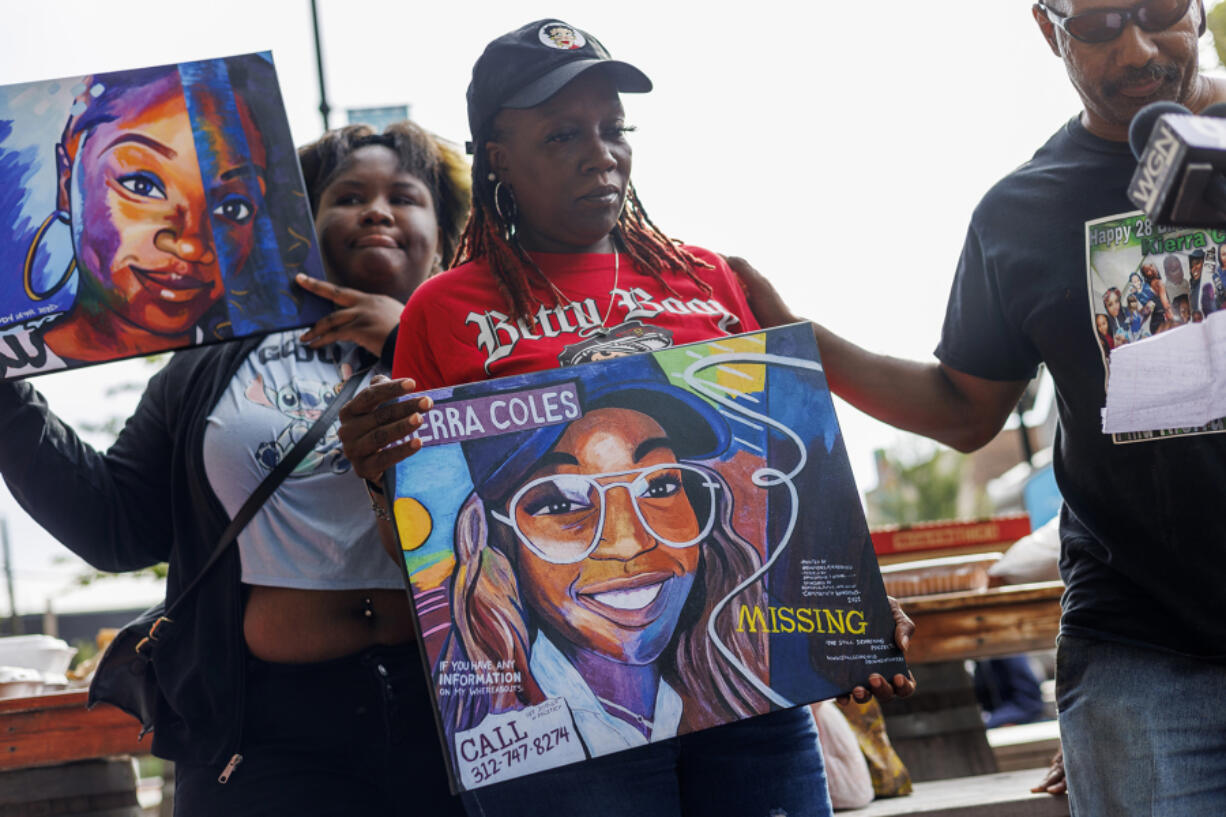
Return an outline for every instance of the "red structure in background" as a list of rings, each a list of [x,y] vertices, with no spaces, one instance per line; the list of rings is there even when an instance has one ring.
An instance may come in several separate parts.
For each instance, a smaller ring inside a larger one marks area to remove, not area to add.
[[[870,531],[874,550],[882,563],[946,555],[1004,550],[1014,542],[1032,532],[1028,514],[1020,513],[973,520],[939,521],[877,528]]]

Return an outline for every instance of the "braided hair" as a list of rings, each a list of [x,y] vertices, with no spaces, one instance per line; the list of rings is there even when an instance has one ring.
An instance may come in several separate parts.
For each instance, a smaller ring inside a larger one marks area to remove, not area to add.
[[[532,293],[531,278],[544,279],[543,275],[519,242],[516,231],[516,204],[509,190],[495,184],[485,145],[497,139],[497,133],[492,131],[475,137],[472,170],[472,210],[451,266],[486,257],[500,292],[508,304],[513,318],[535,321],[533,314],[544,303]],[[695,273],[695,268],[712,268],[663,233],[648,216],[632,184],[629,184],[625,203],[611,234],[613,239],[637,269],[655,279],[672,296],[679,297],[662,272],[685,275],[706,294],[711,294],[712,287]]]

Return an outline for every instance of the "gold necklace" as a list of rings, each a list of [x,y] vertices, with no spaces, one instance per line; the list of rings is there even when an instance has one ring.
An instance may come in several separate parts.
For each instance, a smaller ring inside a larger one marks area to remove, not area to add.
[[[605,313],[598,326],[588,327],[580,331],[580,336],[585,338],[594,336],[601,337],[608,335],[611,330],[607,325],[614,303],[614,294],[617,290],[619,281],[619,254],[615,244],[613,248],[614,264],[614,275],[613,284],[609,297],[609,303]],[[564,305],[571,305],[576,302],[564,293],[549,277],[541,273],[557,301]]]

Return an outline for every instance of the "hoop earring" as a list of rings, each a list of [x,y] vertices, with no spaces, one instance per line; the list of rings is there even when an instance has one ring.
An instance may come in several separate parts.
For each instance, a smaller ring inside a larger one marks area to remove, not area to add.
[[[52,223],[56,221],[66,224],[70,224],[70,217],[66,211],[57,209],[50,214],[39,227],[32,240],[26,255],[23,267],[23,283],[26,295],[33,301],[40,301],[48,299],[56,293],[68,282],[76,268],[75,256],[58,282],[48,289],[41,292],[36,292],[33,287],[32,270],[38,247]]]
[[[517,211],[513,190],[508,185],[506,189],[509,199],[507,210],[508,212],[504,214],[500,200],[500,195],[503,188],[503,183],[499,180],[495,185],[493,195],[493,199],[496,211],[500,219],[509,231],[513,224]]]

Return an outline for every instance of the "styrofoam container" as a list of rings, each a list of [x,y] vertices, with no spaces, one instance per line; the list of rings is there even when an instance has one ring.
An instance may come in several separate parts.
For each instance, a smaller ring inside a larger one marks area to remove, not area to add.
[[[25,667],[37,670],[41,673],[58,676],[66,672],[77,650],[61,639],[46,635],[22,635],[0,638],[0,666],[13,667]]]
[[[43,691],[43,673],[31,668],[19,666],[0,666],[0,698],[28,697],[39,694]]]
[[[66,675],[62,674],[48,673],[43,673],[41,694],[45,694],[64,691],[71,685]]]

